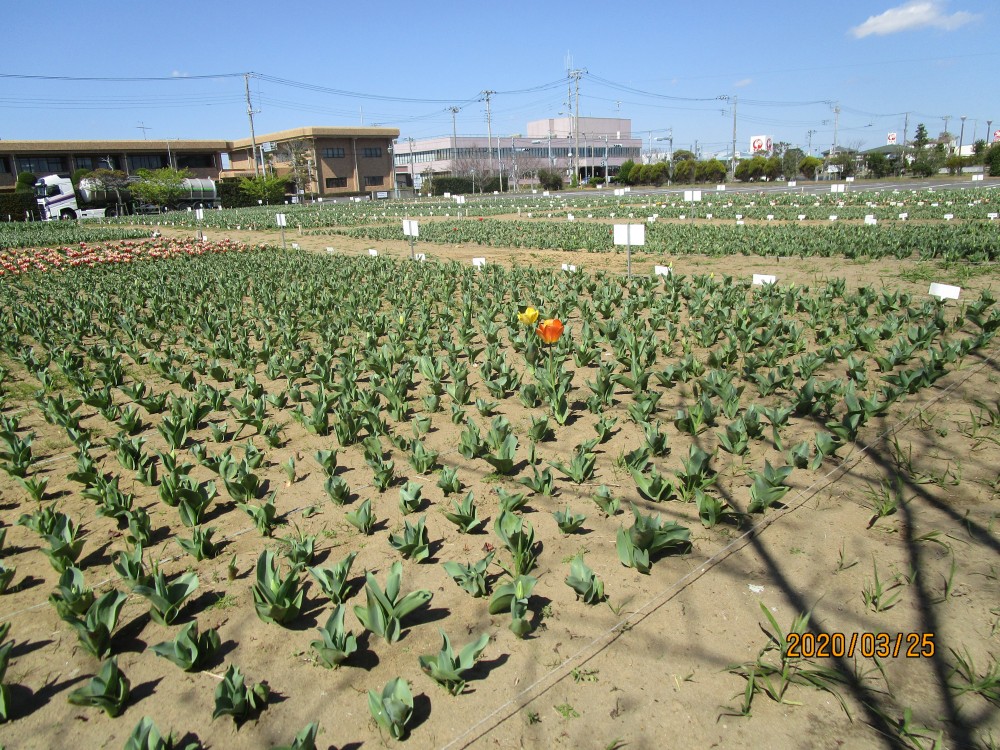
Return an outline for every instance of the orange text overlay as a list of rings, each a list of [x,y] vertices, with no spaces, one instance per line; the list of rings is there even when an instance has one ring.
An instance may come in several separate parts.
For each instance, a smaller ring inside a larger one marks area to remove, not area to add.
[[[857,655],[867,658],[886,658],[890,657],[927,658],[933,657],[935,653],[934,634],[913,632],[887,633],[864,632],[860,633],[806,633],[790,633],[787,637],[785,655],[789,658],[850,658]]]

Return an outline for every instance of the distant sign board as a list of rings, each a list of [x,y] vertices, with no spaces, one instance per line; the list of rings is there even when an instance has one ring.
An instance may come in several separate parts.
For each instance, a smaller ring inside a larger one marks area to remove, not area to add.
[[[750,140],[750,147],[751,153],[758,153],[771,152],[773,149],[773,141],[771,136],[761,135],[752,136]]]
[[[889,132],[887,135],[887,145],[896,145],[897,141],[897,132]]]

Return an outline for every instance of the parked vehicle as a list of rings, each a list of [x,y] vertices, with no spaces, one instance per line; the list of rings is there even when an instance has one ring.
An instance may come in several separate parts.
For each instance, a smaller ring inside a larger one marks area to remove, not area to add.
[[[101,218],[127,213],[157,213],[159,208],[143,204],[140,211],[136,210],[131,192],[127,188],[117,191],[108,191],[95,181],[83,177],[75,189],[70,178],[54,174],[38,179],[35,184],[35,193],[41,216],[45,220],[58,219]],[[218,196],[215,183],[211,179],[185,178],[182,184],[184,194],[175,204],[163,208],[212,208],[218,205]]]

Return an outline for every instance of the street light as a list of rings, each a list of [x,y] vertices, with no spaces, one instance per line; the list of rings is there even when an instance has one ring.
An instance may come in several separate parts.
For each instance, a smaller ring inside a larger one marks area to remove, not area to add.
[[[552,135],[550,131],[547,135],[548,153],[548,158],[550,170],[554,168],[553,155],[552,157],[551,140]],[[543,141],[539,139],[530,141],[533,144],[541,144]]]
[[[668,159],[668,187],[673,175],[673,133],[672,128],[670,128],[666,137],[656,137],[657,142],[667,140],[669,144]],[[697,148],[694,156],[697,158]]]

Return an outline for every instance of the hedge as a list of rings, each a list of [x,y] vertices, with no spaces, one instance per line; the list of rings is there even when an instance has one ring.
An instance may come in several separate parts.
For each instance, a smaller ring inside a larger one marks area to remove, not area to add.
[[[37,214],[37,203],[33,193],[0,192],[0,221],[25,221],[27,211],[34,218]]]

